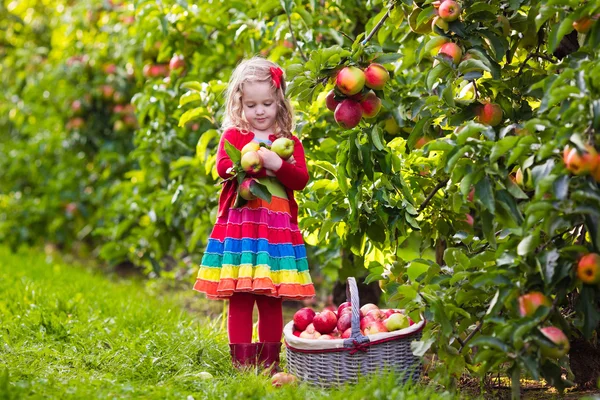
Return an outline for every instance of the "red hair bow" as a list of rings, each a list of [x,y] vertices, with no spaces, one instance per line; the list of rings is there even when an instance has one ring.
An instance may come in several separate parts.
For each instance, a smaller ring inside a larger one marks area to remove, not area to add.
[[[270,67],[270,71],[272,79],[276,87],[279,88],[281,87],[281,79],[283,75],[283,72],[281,68],[277,67]]]

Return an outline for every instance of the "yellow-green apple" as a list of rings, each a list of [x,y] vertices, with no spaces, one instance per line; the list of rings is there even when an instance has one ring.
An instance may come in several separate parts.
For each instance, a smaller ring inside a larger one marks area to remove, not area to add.
[[[370,335],[378,333],[387,332],[389,331],[387,329],[382,320],[374,320],[364,328],[365,335]]]
[[[376,305],[371,303],[366,303],[368,304],[364,304],[360,309],[361,316],[364,317],[368,314],[369,311],[378,309],[380,308]]]
[[[520,168],[518,168],[515,175],[515,183],[521,187],[528,190],[533,189],[533,178],[531,173],[529,169],[525,169],[525,171],[524,171]]]
[[[563,152],[563,160],[568,170],[576,175],[583,175],[595,170],[598,163],[597,153],[594,147],[590,145],[586,145],[586,151],[581,155],[577,149],[566,146]]]
[[[360,103],[350,99],[345,99],[338,105],[335,111],[334,116],[337,123],[343,128],[350,129],[358,125],[362,117],[363,112]]]
[[[552,345],[542,344],[540,347],[542,355],[549,358],[560,358],[567,354],[570,348],[570,344],[568,339],[566,335],[558,328],[552,326],[548,327],[545,327],[540,330],[543,336],[551,342],[552,342]]]
[[[344,310],[348,308],[351,312],[351,302],[346,301],[339,305],[337,312],[338,318],[344,311]]]
[[[381,101],[374,92],[370,91],[364,98],[360,103],[362,108],[363,116],[366,118],[372,118],[376,116],[379,112],[381,108]]]
[[[600,255],[595,253],[591,253],[581,257],[578,263],[577,270],[577,276],[583,283],[592,285],[600,283]]]
[[[503,113],[502,109],[498,104],[492,103],[487,102],[477,107],[476,112],[476,118],[478,122],[492,126],[495,126],[502,122],[503,117]]]
[[[335,92],[333,89],[327,94],[326,99],[326,107],[331,111],[335,111],[335,110],[337,106],[340,102],[335,99]]]
[[[240,162],[243,170],[247,172],[257,173],[261,170],[263,166],[263,162],[259,154],[255,151],[249,151],[242,156]]]
[[[283,372],[279,372],[275,374],[272,376],[271,381],[272,386],[276,387],[280,387],[284,385],[288,385],[295,384],[297,381],[297,377],[291,374]]]
[[[432,32],[435,32],[435,28],[436,26],[442,30],[442,31],[447,32],[449,28],[449,25],[447,21],[443,19],[439,16],[435,16],[432,22]]]
[[[125,122],[122,120],[116,120],[113,125],[113,131],[119,133],[125,132],[127,128],[126,127]]]
[[[415,144],[415,148],[417,149],[421,149],[424,145],[430,141],[430,139],[426,137],[420,137]]]
[[[519,312],[522,317],[529,317],[534,315],[537,310],[540,306],[551,307],[551,302],[543,293],[534,291],[523,295],[518,298]]]
[[[286,160],[292,156],[294,152],[294,148],[295,144],[293,140],[283,137],[281,137],[272,142],[271,149],[273,151],[283,159]]]
[[[171,59],[169,63],[169,67],[170,71],[182,71],[186,66],[185,60],[183,56],[175,54]]]
[[[297,330],[303,331],[311,324],[314,318],[315,314],[314,310],[309,307],[304,307],[296,312],[293,317],[294,325]]]
[[[348,96],[350,96],[359,93],[363,88],[365,84],[365,75],[363,71],[359,68],[352,66],[348,66],[339,71],[336,78],[336,86],[338,87],[339,91]]]
[[[327,334],[331,332],[336,328],[337,324],[337,319],[335,315],[332,311],[328,310],[323,311],[315,314],[312,322],[315,328],[315,330],[322,334]]]
[[[383,322],[385,326],[388,331],[393,331],[406,328],[410,326],[409,320],[404,314],[400,313],[394,313],[387,318]]]
[[[450,58],[454,64],[458,64],[462,57],[462,51],[460,47],[456,44],[452,42],[450,42],[442,45],[439,50],[438,54]]]
[[[390,77],[388,72],[386,68],[382,65],[377,63],[371,63],[364,71],[365,81],[365,85],[369,88],[375,90],[379,90],[383,89]]]
[[[347,330],[347,329],[351,327],[351,322],[352,316],[351,312],[346,312],[339,315],[338,316],[337,327],[338,331],[343,332]]]
[[[400,128],[394,117],[390,117],[385,120],[384,127],[384,129],[387,133],[392,135],[396,135],[400,132]]]
[[[256,197],[251,191],[251,187],[254,183],[254,179],[249,178],[251,179],[245,179],[242,183],[239,188],[239,193],[242,198],[249,201],[252,200],[256,199]]]
[[[589,17],[583,17],[573,22],[572,26],[578,33],[582,33],[583,34],[588,33],[591,28],[593,24],[593,20]]]
[[[257,142],[251,141],[242,147],[240,154],[242,156],[249,152],[253,151],[257,152],[260,148],[260,144]]]
[[[455,1],[451,0],[444,0],[440,5],[438,9],[438,13],[441,18],[445,21],[450,22],[457,20],[459,17],[461,12],[461,8],[459,4]]]
[[[409,26],[412,31],[416,33],[422,34],[426,34],[431,32],[431,24],[433,17],[419,23],[419,17],[423,10],[419,7],[415,7],[410,14],[408,20]]]

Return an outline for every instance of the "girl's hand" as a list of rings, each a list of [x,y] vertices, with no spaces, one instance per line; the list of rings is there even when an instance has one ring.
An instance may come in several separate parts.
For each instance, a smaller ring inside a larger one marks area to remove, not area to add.
[[[274,152],[266,148],[262,147],[257,152],[263,161],[263,167],[269,170],[275,171],[279,170],[283,162],[281,158]]]
[[[292,165],[296,163],[295,159],[294,159],[293,155],[285,161],[289,162],[288,163],[292,164]]]

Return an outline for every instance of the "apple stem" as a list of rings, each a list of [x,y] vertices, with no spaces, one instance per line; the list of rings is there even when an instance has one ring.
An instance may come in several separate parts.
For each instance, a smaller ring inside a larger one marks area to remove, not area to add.
[[[388,9],[386,13],[371,31],[368,35],[362,42],[361,44],[364,45],[370,40],[381,27],[385,21],[390,15],[391,11],[394,7],[394,6],[393,2]]]

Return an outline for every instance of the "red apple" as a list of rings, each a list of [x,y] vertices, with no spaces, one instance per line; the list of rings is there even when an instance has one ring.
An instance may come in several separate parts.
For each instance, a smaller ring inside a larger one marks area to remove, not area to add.
[[[345,99],[338,105],[335,111],[334,116],[337,123],[342,127],[346,129],[351,129],[358,125],[362,117],[363,110],[359,102],[349,99]]]
[[[251,191],[251,186],[254,182],[254,179],[250,178],[249,179],[245,179],[242,183],[239,188],[239,195],[244,199],[250,201],[250,200],[254,200],[257,198]]]
[[[336,327],[337,323],[337,319],[335,315],[331,310],[325,310],[321,312],[316,314],[313,319],[313,323],[315,330],[322,334],[326,334],[332,332]]]
[[[478,122],[492,126],[495,126],[502,122],[503,117],[503,113],[502,109],[498,104],[492,103],[485,103],[477,108],[476,113],[476,118]]]
[[[312,309],[308,307],[304,307],[296,312],[293,317],[294,325],[298,330],[302,331],[306,330],[308,326],[312,323],[315,313]]]
[[[586,152],[580,154],[577,149],[566,146],[563,152],[563,160],[568,170],[575,175],[582,175],[596,170],[599,160],[597,152],[594,147],[590,145],[586,145]]]
[[[300,335],[302,331],[295,329],[293,331],[293,335],[297,337],[300,337]]]
[[[77,129],[81,129],[85,124],[85,122],[83,118],[80,117],[76,117],[69,120],[66,125],[66,129],[68,130]]]
[[[338,308],[337,313],[338,317],[342,315],[342,314],[345,309],[349,309],[351,312],[351,303],[349,302],[345,302],[341,304],[340,304]]]
[[[460,47],[456,44],[452,42],[450,42],[442,45],[439,50],[438,54],[449,58],[456,64],[460,63],[462,56],[462,51]]]
[[[342,333],[341,337],[342,339],[346,339],[351,337],[351,333],[352,329],[351,328],[348,328]]]
[[[376,90],[382,90],[390,77],[388,72],[383,65],[376,63],[371,63],[364,71],[365,81],[365,85],[369,88]]]
[[[577,270],[577,276],[583,283],[593,285],[600,283],[600,255],[595,253],[591,253],[581,257],[578,263]]]
[[[345,312],[338,317],[337,325],[337,329],[341,332],[343,332],[352,326],[351,325],[352,316],[351,312]]]
[[[541,306],[551,307],[551,302],[543,293],[534,291],[526,294],[519,297],[518,301],[519,305],[519,312],[522,317],[529,317],[534,315],[537,309]]]
[[[588,17],[584,17],[577,20],[572,23],[573,28],[579,33],[583,34],[588,33],[591,28],[593,24],[593,20]]]
[[[291,374],[283,372],[278,372],[271,378],[271,382],[272,386],[276,387],[280,387],[284,385],[292,385],[296,383],[297,383],[297,377]]]
[[[385,312],[379,309],[373,309],[368,312],[365,318],[372,318],[373,320],[377,320],[382,321],[387,318]]]
[[[472,215],[468,214],[466,214],[465,217],[466,222],[471,226],[475,225],[474,224],[474,219]]]
[[[566,335],[558,328],[551,326],[540,329],[541,333],[550,341],[553,343],[553,346],[544,345],[540,345],[541,352],[545,357],[552,358],[560,358],[567,354],[570,348],[570,344],[568,339]]]
[[[365,329],[366,329],[367,326],[371,324],[375,321],[372,316],[366,316],[360,320],[360,327],[361,331]]]
[[[336,85],[342,94],[349,96],[359,93],[363,88],[365,84],[365,76],[364,72],[360,69],[354,66],[345,67],[338,72],[336,79]]]
[[[365,317],[369,311],[378,309],[380,308],[376,305],[371,303],[366,303],[368,304],[364,304],[360,309],[361,315],[363,317]]]
[[[106,64],[104,67],[104,71],[105,73],[110,75],[111,74],[115,74],[117,70],[117,69],[116,65],[111,63],[112,64]]]
[[[438,11],[439,16],[445,21],[450,22],[457,20],[459,17],[461,12],[461,8],[459,4],[455,1],[451,0],[444,0],[440,5]]]
[[[335,99],[335,92],[333,89],[327,94],[326,99],[326,107],[331,111],[335,111],[335,110],[337,106],[340,102]]]
[[[115,90],[112,86],[108,85],[103,85],[99,88],[101,89],[102,97],[105,100],[111,100],[114,94]]]
[[[363,116],[366,118],[372,118],[376,116],[379,112],[382,104],[380,99],[376,95],[374,92],[370,91],[364,98],[360,103],[362,108]]]
[[[430,139],[426,137],[420,137],[415,144],[415,148],[417,149],[421,149],[424,145],[430,141]]]

